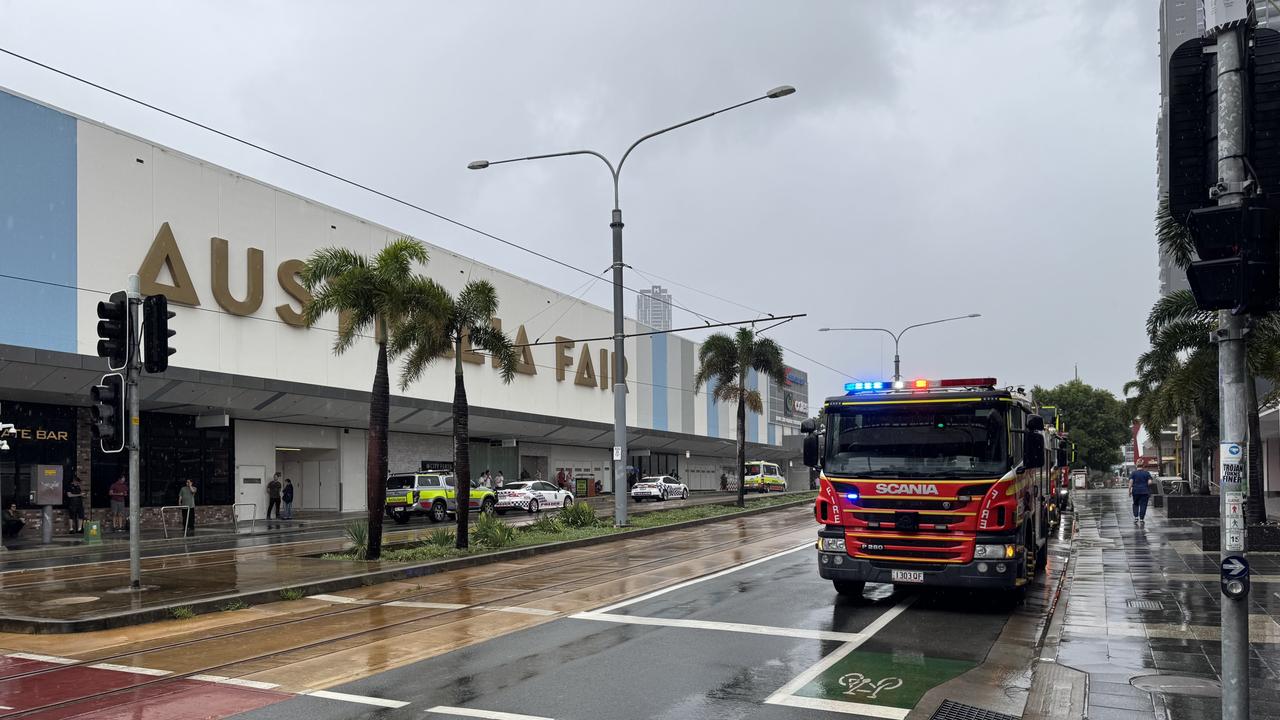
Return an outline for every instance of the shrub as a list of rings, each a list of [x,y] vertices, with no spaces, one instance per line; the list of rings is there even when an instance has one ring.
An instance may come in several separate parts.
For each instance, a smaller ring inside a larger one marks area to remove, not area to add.
[[[302,598],[306,595],[303,590],[299,588],[288,588],[281,590],[279,594],[282,600],[289,601],[297,600]]]
[[[451,530],[444,528],[436,528],[429,533],[427,539],[427,544],[440,547],[452,548],[455,544],[455,535]]]
[[[558,534],[563,531],[564,527],[556,517],[548,515],[543,515],[532,523],[522,526],[520,530],[533,533],[554,534]]]
[[[169,612],[174,619],[183,620],[195,617],[194,611],[188,606],[172,607]]]
[[[567,527],[576,528],[594,527],[599,521],[595,512],[587,502],[579,501],[562,510],[558,516],[560,523]]]
[[[475,521],[473,527],[473,536],[477,543],[492,548],[500,548],[514,543],[516,538],[516,529],[495,517],[487,514],[480,514]]]
[[[220,611],[227,612],[245,609],[249,607],[246,603],[240,600],[232,600],[218,607]]]
[[[356,559],[364,559],[368,548],[368,527],[367,520],[356,520],[346,524],[345,529],[346,537],[354,544],[353,553]]]

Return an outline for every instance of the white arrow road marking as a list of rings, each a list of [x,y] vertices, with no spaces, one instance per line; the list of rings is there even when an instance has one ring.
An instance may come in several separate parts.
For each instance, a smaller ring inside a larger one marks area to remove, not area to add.
[[[300,694],[346,702],[370,705],[391,708],[400,708],[409,704],[408,702],[343,693],[319,690],[301,693]]]

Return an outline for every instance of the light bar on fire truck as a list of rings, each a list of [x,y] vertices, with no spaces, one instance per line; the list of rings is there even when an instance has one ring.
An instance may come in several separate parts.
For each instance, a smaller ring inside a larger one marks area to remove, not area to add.
[[[970,387],[993,388],[998,380],[992,376],[983,378],[951,378],[939,380],[917,379],[906,381],[861,381],[846,383],[844,387],[847,394],[853,394],[894,390],[926,390],[932,388],[957,388]]]

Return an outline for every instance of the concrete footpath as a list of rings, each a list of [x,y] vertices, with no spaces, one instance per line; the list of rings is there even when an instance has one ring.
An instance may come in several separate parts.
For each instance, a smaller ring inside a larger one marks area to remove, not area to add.
[[[292,594],[332,593],[339,590],[426,575],[481,564],[507,561],[551,550],[594,544],[707,522],[703,520],[663,528],[636,530],[628,533],[416,564],[321,559],[320,554],[343,550],[349,543],[340,535],[226,549],[202,550],[143,558],[143,592],[128,589],[128,560],[61,565],[0,572],[0,631],[23,633],[58,633],[90,631],[167,619],[183,609],[201,613],[275,601]],[[422,540],[432,530],[442,526],[421,522],[384,532],[384,543],[393,544]],[[728,497],[701,497],[683,501],[647,504],[644,511],[729,501]],[[528,515],[508,518],[518,524],[530,521]],[[805,503],[810,500],[797,497],[796,502]]]
[[[1210,720],[1220,717],[1219,553],[1204,553],[1199,546],[1199,528],[1186,520],[1168,520],[1161,511],[1151,507],[1144,526],[1133,523],[1129,499],[1124,490],[1079,491],[1075,498],[1077,524],[1063,597],[1051,622],[1033,682],[1033,699],[1026,718],[1087,718],[1094,720]],[[1251,717],[1280,717],[1280,553],[1252,553],[1253,585],[1249,600]]]

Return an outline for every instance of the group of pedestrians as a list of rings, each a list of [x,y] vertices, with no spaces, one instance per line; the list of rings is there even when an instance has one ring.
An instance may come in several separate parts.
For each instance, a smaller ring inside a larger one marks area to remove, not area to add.
[[[285,478],[281,483],[282,473],[277,471],[267,486],[268,502],[266,517],[271,520],[273,509],[277,520],[292,520],[292,506],[294,499],[294,487],[290,478]]]
[[[478,484],[483,487],[496,490],[501,489],[505,486],[505,479],[501,469],[495,475],[491,474],[489,469],[485,469],[478,479]]]

